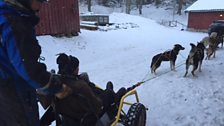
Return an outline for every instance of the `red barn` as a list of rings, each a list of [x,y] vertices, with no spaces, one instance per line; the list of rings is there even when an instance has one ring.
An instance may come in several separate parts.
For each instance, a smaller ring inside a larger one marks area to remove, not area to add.
[[[40,12],[37,14],[39,15],[41,20],[40,21],[36,28],[37,34],[40,35],[58,35],[62,34],[69,35],[78,35],[78,32],[80,32],[80,24],[79,13],[78,0],[50,0],[50,1],[43,5]]]
[[[188,30],[205,31],[207,31],[209,25],[215,20],[224,20],[224,0],[198,0],[188,8],[184,11],[188,13],[188,24],[187,26]]]

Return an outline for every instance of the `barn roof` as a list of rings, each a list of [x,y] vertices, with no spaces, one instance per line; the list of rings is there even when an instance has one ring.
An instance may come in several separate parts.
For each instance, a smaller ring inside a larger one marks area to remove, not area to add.
[[[220,11],[224,11],[224,0],[198,0],[189,7],[184,11],[188,12],[209,12]]]

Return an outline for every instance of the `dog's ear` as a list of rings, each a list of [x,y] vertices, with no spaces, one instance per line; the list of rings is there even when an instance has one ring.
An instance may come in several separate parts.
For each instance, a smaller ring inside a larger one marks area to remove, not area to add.
[[[174,47],[179,47],[180,45],[179,44],[175,44]]]
[[[182,45],[176,44],[175,44],[173,48],[180,48],[181,46]]]
[[[56,63],[60,65],[60,64],[64,64],[68,62],[69,58],[67,57],[69,56],[64,53],[60,53],[56,55],[59,57],[57,57],[56,62]]]
[[[193,47],[191,48],[195,47],[195,44],[191,43],[189,44]]]
[[[78,68],[79,66],[79,62],[78,58],[70,55],[69,57],[70,61],[70,65],[71,69],[75,69],[74,70]]]
[[[197,47],[204,48],[205,48],[204,43],[202,42],[197,42]]]

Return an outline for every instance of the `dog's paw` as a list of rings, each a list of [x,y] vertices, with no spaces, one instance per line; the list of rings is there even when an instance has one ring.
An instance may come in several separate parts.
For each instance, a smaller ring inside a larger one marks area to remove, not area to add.
[[[153,77],[153,78],[157,76],[157,75],[158,74],[154,73],[150,75]]]
[[[193,75],[194,78],[198,78],[198,76],[197,75]]]

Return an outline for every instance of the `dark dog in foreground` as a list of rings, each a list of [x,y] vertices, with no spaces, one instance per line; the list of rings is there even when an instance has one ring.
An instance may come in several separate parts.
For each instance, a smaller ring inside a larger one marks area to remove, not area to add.
[[[202,62],[204,58],[204,53],[205,47],[203,43],[198,43],[197,46],[192,43],[190,43],[191,47],[191,48],[190,52],[186,61],[186,71],[184,77],[186,77],[188,73],[189,66],[192,65],[193,65],[193,69],[191,73],[192,73],[193,76],[197,76],[194,73],[195,71],[198,67],[199,65],[199,72],[201,72],[201,68]]]
[[[177,56],[180,50],[182,50],[186,49],[179,44],[175,44],[173,49],[169,51],[164,51],[166,52],[155,55],[152,59],[151,66],[151,73],[155,73],[153,74],[157,73],[155,72],[157,68],[161,65],[162,61],[170,61],[170,66],[171,70],[175,70],[175,62],[177,58]]]

